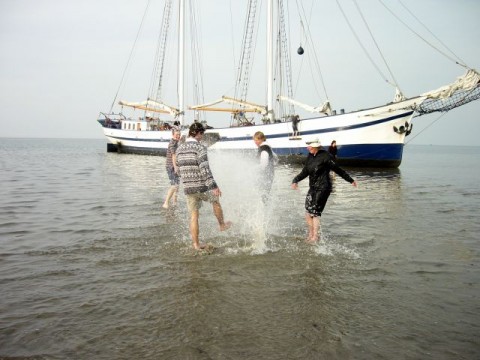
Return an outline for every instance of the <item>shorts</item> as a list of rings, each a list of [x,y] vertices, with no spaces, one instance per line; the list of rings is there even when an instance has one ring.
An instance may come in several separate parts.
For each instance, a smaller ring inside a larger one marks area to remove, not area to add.
[[[187,201],[187,207],[190,213],[192,212],[200,209],[202,205],[202,201],[213,203],[219,202],[219,197],[214,195],[211,191],[206,191],[208,192],[189,194],[186,195]]]
[[[324,209],[328,199],[331,193],[331,189],[310,189],[307,194],[305,202],[305,207],[308,214],[313,217],[319,216],[320,217]]]
[[[179,185],[180,181],[180,179],[177,173],[176,174],[173,167],[169,168],[167,168],[167,172],[169,180],[171,185]]]

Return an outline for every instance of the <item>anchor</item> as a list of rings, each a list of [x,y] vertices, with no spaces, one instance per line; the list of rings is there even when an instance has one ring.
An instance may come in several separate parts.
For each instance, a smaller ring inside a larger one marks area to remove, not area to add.
[[[393,126],[393,130],[398,134],[404,134],[405,132],[405,136],[411,135],[410,134],[413,128],[413,124],[409,124],[408,122],[405,122],[405,125],[401,125],[398,129],[396,126]]]

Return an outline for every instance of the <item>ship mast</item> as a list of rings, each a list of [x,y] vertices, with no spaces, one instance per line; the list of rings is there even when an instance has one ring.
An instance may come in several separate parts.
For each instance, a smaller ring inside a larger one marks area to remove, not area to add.
[[[184,126],[184,115],[185,109],[184,100],[184,79],[185,57],[185,4],[184,0],[179,0],[179,18],[178,57],[178,77],[177,81],[179,108],[180,111],[179,118],[180,125]]]
[[[273,25],[273,0],[269,0],[267,7],[267,77],[268,75],[267,83],[267,116],[272,124],[275,119],[274,111],[273,106],[273,87],[274,71],[273,64],[274,60],[273,51],[274,32]]]

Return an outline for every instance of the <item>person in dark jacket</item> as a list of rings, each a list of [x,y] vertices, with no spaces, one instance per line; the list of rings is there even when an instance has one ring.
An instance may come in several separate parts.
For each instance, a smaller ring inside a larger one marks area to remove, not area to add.
[[[292,119],[292,123],[293,137],[297,137],[299,135],[298,126],[298,125],[300,121],[299,115],[295,115],[290,119]]]
[[[320,218],[332,190],[332,184],[330,174],[331,170],[356,187],[357,183],[348,173],[337,165],[330,154],[322,148],[318,139],[307,143],[307,148],[309,152],[306,162],[302,170],[292,181],[291,187],[295,190],[299,188],[297,183],[309,176],[309,190],[306,197],[305,204],[306,212],[305,216],[308,228],[308,236],[306,241],[311,244],[315,243],[319,240]]]
[[[331,143],[330,147],[329,147],[328,151],[332,156],[334,161],[336,161],[337,157],[337,153],[338,151],[337,147],[336,142],[334,139]]]

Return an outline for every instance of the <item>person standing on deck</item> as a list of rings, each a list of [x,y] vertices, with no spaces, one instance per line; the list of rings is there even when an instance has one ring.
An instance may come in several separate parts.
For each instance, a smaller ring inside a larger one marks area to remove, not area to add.
[[[299,115],[295,115],[293,116],[292,117],[292,123],[293,137],[297,137],[299,134],[298,125],[300,121]]]

